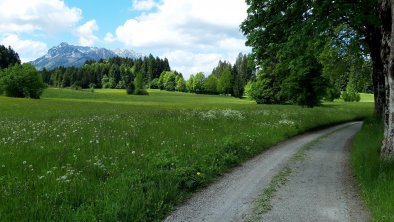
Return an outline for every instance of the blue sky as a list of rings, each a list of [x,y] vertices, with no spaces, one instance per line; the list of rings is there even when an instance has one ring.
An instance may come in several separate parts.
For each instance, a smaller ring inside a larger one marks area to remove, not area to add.
[[[0,0],[0,44],[10,45],[17,51],[24,62],[33,60],[45,54],[49,48],[64,42],[75,45],[102,47],[111,49],[120,48],[130,49],[143,54],[152,54],[156,56],[168,58],[172,69],[182,72],[186,78],[191,74],[198,72],[210,73],[219,60],[226,60],[233,62],[239,52],[247,53],[251,50],[245,46],[245,39],[239,29],[239,25],[246,17],[246,3],[242,0],[114,0]]]

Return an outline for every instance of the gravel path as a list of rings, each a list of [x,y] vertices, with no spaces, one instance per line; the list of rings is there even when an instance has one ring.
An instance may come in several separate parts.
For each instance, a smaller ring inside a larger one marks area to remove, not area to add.
[[[328,221],[338,221],[342,222],[351,221],[368,221],[369,216],[363,206],[359,196],[353,187],[354,183],[349,164],[350,151],[349,147],[351,139],[356,132],[361,128],[361,122],[333,133],[313,146],[307,151],[305,160],[293,163],[291,167],[295,172],[291,174],[286,185],[280,189],[273,200],[273,204],[272,210],[264,214],[261,221],[289,221],[289,217],[293,221],[317,221],[321,222]]]
[[[281,192],[277,202],[274,207],[273,211],[266,215],[265,221],[311,221],[307,218],[310,214],[317,213],[334,217],[338,216],[342,209],[348,209],[348,205],[345,202],[345,198],[340,199],[337,195],[343,190],[341,186],[331,188],[332,183],[342,183],[341,177],[342,167],[344,160],[341,144],[345,144],[360,127],[362,123],[347,123],[319,131],[302,135],[283,142],[252,159],[225,175],[217,182],[197,193],[183,205],[165,219],[164,221],[240,221],[244,220],[252,208],[256,199],[263,189],[267,187],[273,177],[287,164],[290,157],[307,144],[316,139],[332,132],[338,131],[323,141],[332,141],[320,149],[311,149],[318,151],[315,158],[320,158],[310,164],[305,160],[305,170],[312,169],[309,176],[302,177],[298,183],[294,178],[289,182],[289,186]],[[302,212],[293,220],[292,213],[299,209],[303,209],[303,205],[313,208],[318,202],[327,203],[327,207],[318,208],[323,211],[313,210],[307,212],[306,217],[302,216]],[[307,194],[296,195],[295,191],[300,192],[298,189],[304,190]],[[318,201],[314,201],[310,203],[307,201],[309,197],[318,198]],[[318,195],[319,191],[329,195],[327,201],[325,201],[326,195]],[[329,152],[329,145],[338,146],[333,150]],[[285,200],[286,194],[291,197],[292,201]],[[327,179],[324,175],[334,174]],[[313,190],[313,194],[306,192],[309,190]],[[297,198],[302,198],[302,202],[298,202]],[[339,219],[348,217],[340,215]],[[294,210],[289,211],[289,207],[293,207]],[[300,170],[303,170],[303,166],[299,166]],[[308,189],[303,189],[302,186],[308,187]],[[334,200],[333,205],[328,203]],[[326,165],[326,167],[320,167],[320,165]],[[326,185],[330,188],[325,189]]]

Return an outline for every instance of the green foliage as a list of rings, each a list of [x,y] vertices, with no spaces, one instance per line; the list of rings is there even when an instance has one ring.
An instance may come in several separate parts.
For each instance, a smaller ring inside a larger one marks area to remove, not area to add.
[[[115,88],[118,89],[125,89],[126,87],[126,82],[124,80],[120,80],[116,86]]]
[[[373,103],[331,103],[327,106],[306,110],[296,106],[260,106],[251,101],[236,99],[231,97],[151,90],[149,97],[125,95],[124,90],[110,89],[96,89],[96,94],[84,90],[56,89],[46,89],[41,100],[22,100],[0,96],[0,203],[1,220],[10,221],[20,218],[32,221],[159,221],[194,191],[213,181],[232,167],[287,138],[314,128],[364,117],[373,111]]]
[[[268,72],[262,72],[262,71],[257,74],[257,80],[251,85],[250,96],[253,99],[259,104],[277,104],[284,103],[281,96],[280,89],[281,83],[281,79],[276,76],[276,77]]]
[[[165,72],[164,80],[163,81],[164,89],[168,91],[175,91],[176,83],[176,75],[172,72],[167,72],[169,71]]]
[[[231,94],[232,90],[232,77],[231,68],[229,67],[225,67],[218,80],[217,87],[218,91],[223,94]]]
[[[394,196],[392,189],[394,186],[394,161],[385,161],[380,158],[380,150],[383,138],[383,124],[379,118],[370,118],[365,121],[362,128],[353,140],[352,149],[352,167],[363,198],[367,206],[371,212],[371,221],[394,221]]]
[[[327,42],[322,52],[319,56],[319,60],[323,66],[323,74],[330,82],[332,90],[337,89],[340,91],[346,90],[346,86],[350,83],[354,85],[356,91],[361,92],[367,92],[371,93],[373,91],[372,80],[372,69],[371,60],[364,48],[360,47],[361,43],[357,41],[361,41],[353,36],[357,35],[345,25],[341,25],[336,29],[337,37]]]
[[[352,81],[349,81],[349,82],[346,88],[346,91],[342,92],[342,99],[346,102],[359,102],[361,97],[360,96],[358,92],[356,91]]]
[[[150,82],[150,89],[159,89],[159,78],[156,78],[154,79]]]
[[[177,90],[177,86],[179,78],[181,78],[181,81],[183,81],[183,77],[180,76],[171,71],[164,71],[160,76],[160,77],[157,82],[158,88],[169,91],[173,91]],[[184,83],[180,82],[179,83],[181,88],[185,88],[181,85]]]
[[[213,69],[211,74],[215,76],[219,79],[220,77],[226,69],[230,69],[230,71],[232,67],[230,63],[226,61],[221,61],[221,59],[218,63],[218,65]]]
[[[113,82],[114,82],[113,78],[110,78],[106,75],[104,75],[101,81],[102,88],[112,88]]]
[[[253,57],[263,73],[257,80],[261,88],[257,94],[258,102],[271,103],[295,103],[312,107],[320,104],[321,98],[335,99],[338,95],[338,89],[342,89],[346,86],[352,71],[357,76],[362,75],[362,78],[353,78],[360,80],[360,88],[371,90],[370,65],[364,66],[360,64],[368,64],[366,44],[373,36],[373,31],[378,24],[377,14],[375,8],[376,1],[361,1],[356,8],[353,4],[327,0],[321,1],[304,1],[300,0],[290,1],[248,0],[248,15],[241,28],[247,38],[247,45],[253,47]],[[321,87],[317,86],[324,83]]]
[[[194,92],[193,84],[194,80],[194,74],[192,74],[186,82],[186,88],[188,92]]]
[[[7,49],[4,45],[0,45],[0,70],[6,68],[7,68],[12,65],[18,64],[22,64],[21,63],[19,56],[10,46]]]
[[[340,89],[335,86],[332,86],[328,87],[324,97],[326,101],[332,102],[333,101],[336,99],[340,98],[341,94],[341,93]]]
[[[247,55],[242,55],[244,54],[240,53],[237,58],[232,70],[232,96],[239,98],[243,98],[242,97],[244,93],[244,88],[248,81],[249,81],[254,77],[253,73],[255,68],[254,64],[251,64],[249,60]]]
[[[254,82],[250,81],[245,85],[244,90],[244,96],[252,98],[252,91]]]
[[[80,68],[72,67],[60,67],[53,70],[43,70],[39,72],[43,77],[44,82],[50,86],[61,87],[68,87],[74,84],[78,85],[84,89],[89,87],[90,84],[95,84],[99,88],[113,88],[124,89],[133,81],[137,73],[142,73],[143,77],[144,83],[149,83],[154,79],[158,78],[163,71],[169,71],[170,69],[167,59],[161,59],[157,57],[150,56],[138,59],[122,58],[118,57],[107,60],[93,61],[87,61],[84,66]]]
[[[217,94],[218,92],[217,88],[218,83],[218,79],[216,75],[212,74],[205,80],[204,85],[204,91],[208,94]]]
[[[321,104],[321,99],[325,96],[327,85],[327,80],[321,76],[321,65],[317,61],[313,61],[313,58],[307,58],[301,61],[298,68],[287,77],[282,86],[283,87],[281,90],[283,95],[291,102],[302,106],[313,107]]]
[[[346,91],[342,92],[342,99],[346,102],[358,102],[360,101],[360,97],[359,93],[358,93],[354,91]]]
[[[135,88],[134,89],[134,95],[149,95],[145,87],[143,76],[144,75],[140,72],[139,72],[136,77],[133,84]]]
[[[233,67],[229,62],[219,61],[218,66],[213,69],[212,74],[207,77],[207,79],[203,73],[198,73],[190,76],[186,83],[181,73],[169,71],[164,71],[156,81],[157,81],[157,88],[164,90],[171,91],[193,92],[199,94],[230,94],[235,97],[242,98],[244,89],[244,87],[248,81],[254,78],[254,64],[251,60],[250,56],[247,56],[240,53],[237,58]]]
[[[126,91],[127,94],[130,95],[135,93],[135,87],[134,82],[131,82],[127,84]]]
[[[186,83],[182,76],[177,76],[176,85],[175,90],[181,92],[185,92],[186,90]]]
[[[12,97],[24,97],[36,99],[39,99],[45,87],[45,86],[41,78],[38,74],[36,70],[32,65],[28,64],[21,65],[15,65],[1,71],[0,72],[0,84],[4,91],[7,96]]]
[[[81,88],[78,84],[74,84],[70,86],[71,89],[76,90],[81,90]]]
[[[195,74],[192,81],[192,92],[199,93],[204,93],[204,85],[205,79],[206,79],[204,74],[200,72],[200,73]]]

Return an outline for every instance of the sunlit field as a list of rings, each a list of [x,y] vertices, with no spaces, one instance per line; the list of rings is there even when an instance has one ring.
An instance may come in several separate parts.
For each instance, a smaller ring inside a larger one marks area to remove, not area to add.
[[[46,90],[41,100],[19,99],[0,96],[0,219],[6,221],[52,221],[56,220],[79,221],[156,221],[161,219],[192,192],[206,184],[236,165],[284,139],[306,131],[337,123],[363,118],[372,114],[373,108],[373,101],[354,103],[335,102],[311,109],[288,105],[257,105],[252,101],[223,96],[210,96],[152,90],[149,96],[129,96],[122,90],[95,90],[95,92],[51,88]]]

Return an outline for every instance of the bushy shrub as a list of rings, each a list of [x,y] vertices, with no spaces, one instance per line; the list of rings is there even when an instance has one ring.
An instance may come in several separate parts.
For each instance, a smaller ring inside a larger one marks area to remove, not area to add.
[[[3,70],[0,74],[0,83],[1,87],[5,92],[6,96],[13,97],[25,97],[30,98],[39,99],[45,87],[41,77],[38,73],[34,66],[28,64],[18,65],[18,64]]]
[[[118,89],[125,89],[126,88],[126,84],[125,81],[121,80],[120,80],[116,86],[115,88]]]
[[[71,85],[70,88],[74,90],[81,90],[82,89],[80,85],[79,87],[79,85],[75,83]]]
[[[137,74],[136,78],[135,78],[133,83],[134,87],[134,90],[132,94],[137,95],[149,95],[149,94],[146,89],[144,83],[143,75],[141,72]],[[129,91],[128,94],[130,94]]]
[[[94,91],[95,93],[96,84],[92,83],[90,83],[89,86],[89,91],[93,93]]]
[[[149,94],[146,89],[135,89],[134,91],[134,95],[149,95]]]
[[[130,94],[134,94],[135,88],[134,82],[131,82],[127,84],[126,90],[127,94],[132,95]]]
[[[326,100],[330,102],[334,101],[336,99],[340,98],[341,94],[340,89],[337,87],[331,87],[327,88],[325,97],[323,98]]]
[[[342,93],[342,99],[346,102],[359,102],[361,98],[360,97],[359,93],[352,91],[345,91],[343,92]]]
[[[159,89],[159,80],[160,79],[157,78],[153,79],[150,83],[150,89]]]
[[[254,82],[250,81],[245,85],[244,90],[244,96],[251,98],[252,96],[253,90],[252,92]]]

